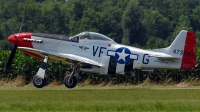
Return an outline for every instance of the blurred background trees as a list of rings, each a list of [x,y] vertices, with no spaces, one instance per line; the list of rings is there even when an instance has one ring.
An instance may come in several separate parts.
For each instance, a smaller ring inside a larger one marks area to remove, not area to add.
[[[200,4],[199,0],[177,0],[175,1],[171,0],[167,0],[163,1],[157,0],[148,1],[142,0],[97,0],[69,0],[66,2],[56,2],[53,0],[9,0],[5,1],[0,1],[0,40],[2,40],[0,43],[0,49],[10,49],[8,44],[6,40],[10,33],[5,29],[5,24],[7,24],[11,27],[14,32],[18,32],[21,21],[25,13],[25,21],[22,30],[24,32],[40,32],[58,34],[73,35],[79,33],[83,31],[93,31],[101,33],[115,40],[116,42],[139,47],[144,47],[146,48],[151,47],[155,48],[163,46],[154,44],[154,46],[149,46],[152,41],[162,41],[164,47],[170,44],[180,30],[184,29],[186,30],[190,30],[197,33],[199,36],[200,24]],[[200,45],[198,36],[197,44]]]

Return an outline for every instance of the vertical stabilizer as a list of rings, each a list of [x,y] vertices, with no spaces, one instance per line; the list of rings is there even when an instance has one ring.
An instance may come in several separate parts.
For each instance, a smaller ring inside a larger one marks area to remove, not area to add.
[[[178,58],[182,58],[181,69],[188,69],[193,68],[196,64],[196,36],[193,32],[182,30],[177,36],[173,42],[168,48],[169,52],[170,52],[169,54],[174,57]]]

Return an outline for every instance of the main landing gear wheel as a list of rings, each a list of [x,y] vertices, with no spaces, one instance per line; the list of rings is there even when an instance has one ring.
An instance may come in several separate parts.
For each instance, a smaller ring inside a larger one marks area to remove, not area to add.
[[[67,88],[74,88],[76,86],[77,82],[77,80],[75,76],[71,76],[69,75],[64,78],[64,83]]]
[[[44,76],[44,79],[41,78],[37,76],[34,76],[33,79],[33,83],[35,87],[40,88],[44,87],[46,84],[46,78]]]

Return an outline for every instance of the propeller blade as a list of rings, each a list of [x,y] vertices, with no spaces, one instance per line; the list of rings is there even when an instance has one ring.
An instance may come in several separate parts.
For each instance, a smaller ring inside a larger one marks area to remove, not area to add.
[[[10,56],[7,63],[6,68],[7,70],[10,69],[12,63],[12,59],[13,60],[17,49],[17,45],[14,45],[11,52]],[[26,5],[24,9],[25,10],[23,18],[20,26],[19,33],[21,33],[22,27],[24,23],[25,16],[26,10]],[[14,34],[12,30],[10,29],[8,25],[5,25],[6,29],[10,31],[11,34]]]
[[[24,21],[25,15],[24,15],[20,26],[19,33],[21,32]]]
[[[7,24],[5,25],[6,29],[11,33],[9,34],[14,34],[14,33]]]
[[[14,60],[14,56],[15,54],[17,49],[17,45],[14,45],[11,52],[10,56],[7,63],[6,67],[7,71],[11,66],[13,58]]]

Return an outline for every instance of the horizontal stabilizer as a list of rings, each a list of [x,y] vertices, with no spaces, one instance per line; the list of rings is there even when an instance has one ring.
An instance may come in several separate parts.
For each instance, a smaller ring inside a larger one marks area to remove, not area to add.
[[[154,53],[149,55],[149,56],[154,57],[160,58],[163,59],[179,59],[179,57],[172,56],[164,53],[156,52]]]

